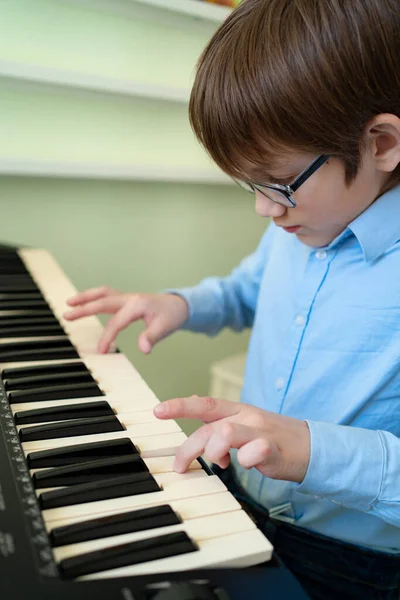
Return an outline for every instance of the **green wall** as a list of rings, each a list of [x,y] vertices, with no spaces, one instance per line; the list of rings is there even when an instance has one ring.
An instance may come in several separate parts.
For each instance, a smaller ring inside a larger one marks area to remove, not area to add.
[[[14,244],[48,248],[79,289],[105,284],[127,291],[156,291],[168,287],[194,284],[202,277],[227,273],[242,257],[254,249],[266,225],[255,213],[252,198],[234,185],[104,180],[100,179],[17,176],[7,175],[6,163],[10,160],[67,162],[83,168],[91,162],[104,167],[135,164],[176,168],[210,169],[210,173],[217,172],[195,140],[188,124],[186,104],[91,92],[17,81],[0,76],[0,171],[1,240]],[[88,74],[137,80],[184,88],[188,83],[197,57],[216,25],[179,17],[164,23],[160,17],[142,13],[136,18],[117,11],[97,10],[95,0],[86,8],[73,1],[20,0],[16,2],[0,1],[0,60],[52,68],[79,70]],[[216,338],[181,332],[162,342],[149,357],[141,355],[137,349],[136,338],[141,326],[135,324],[119,336],[119,345],[161,399],[182,395],[207,394],[210,366],[215,360],[245,350],[249,335],[225,332]],[[183,425],[189,432],[195,425],[191,423]],[[131,11],[134,2],[125,0]],[[124,0],[115,3],[122,8]]]

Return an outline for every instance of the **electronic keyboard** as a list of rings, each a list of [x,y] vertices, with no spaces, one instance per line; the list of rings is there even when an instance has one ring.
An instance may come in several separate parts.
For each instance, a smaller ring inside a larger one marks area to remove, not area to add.
[[[305,598],[301,588],[275,555],[271,544],[218,477],[212,473],[201,459],[194,461],[185,474],[173,472],[172,463],[176,448],[187,438],[175,421],[160,421],[153,416],[153,408],[159,401],[133,366],[121,352],[97,355],[96,348],[103,329],[96,316],[69,323],[63,317],[67,299],[77,292],[49,253],[43,250],[2,247],[0,251],[0,597],[5,599],[73,597],[141,599],[244,598],[252,588],[251,598]],[[293,595],[282,595],[285,586]]]

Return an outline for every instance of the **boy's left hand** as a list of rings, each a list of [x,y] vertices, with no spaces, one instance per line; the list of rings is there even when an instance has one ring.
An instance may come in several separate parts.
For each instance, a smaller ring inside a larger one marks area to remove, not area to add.
[[[247,469],[254,467],[267,477],[297,482],[301,482],[305,478],[310,456],[310,435],[307,423],[301,420],[267,411],[245,404],[214,398],[193,396],[189,398],[177,398],[160,403],[154,410],[154,414],[161,419],[194,418],[202,420],[204,424],[185,441],[177,451],[174,466],[175,472],[185,472],[192,461],[202,454],[222,468],[226,468],[230,462],[229,452],[231,448],[238,448],[237,461]]]

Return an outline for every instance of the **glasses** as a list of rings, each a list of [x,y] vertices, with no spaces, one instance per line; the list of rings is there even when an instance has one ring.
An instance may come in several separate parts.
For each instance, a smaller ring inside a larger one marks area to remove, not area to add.
[[[235,179],[236,182],[247,191],[251,193],[258,191],[269,199],[286,207],[292,208],[296,207],[296,202],[293,197],[293,193],[297,191],[302,184],[320,167],[329,159],[329,155],[321,155],[314,160],[310,165],[297,176],[293,182],[287,185],[283,184],[269,184],[249,183]]]

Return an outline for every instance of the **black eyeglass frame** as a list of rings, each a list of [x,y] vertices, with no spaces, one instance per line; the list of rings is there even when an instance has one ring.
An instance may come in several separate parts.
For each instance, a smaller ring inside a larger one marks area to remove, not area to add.
[[[307,179],[330,158],[329,155],[320,155],[305,169],[296,177],[292,183],[284,185],[285,184],[249,183],[235,179],[236,182],[247,191],[253,193],[257,190],[269,199],[277,203],[290,208],[296,207],[296,202],[292,196]],[[277,192],[283,196],[282,202],[274,198],[273,198],[263,191],[264,188]]]

